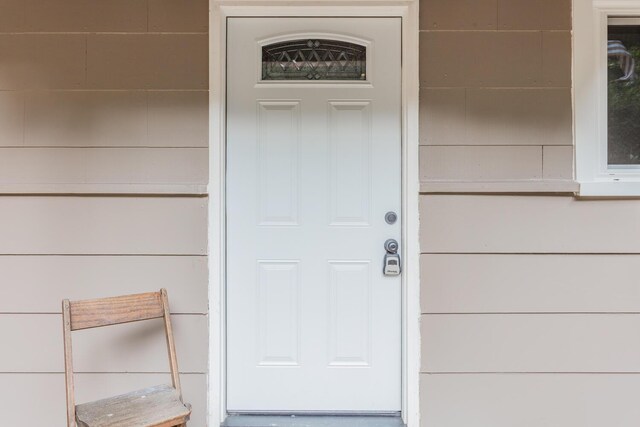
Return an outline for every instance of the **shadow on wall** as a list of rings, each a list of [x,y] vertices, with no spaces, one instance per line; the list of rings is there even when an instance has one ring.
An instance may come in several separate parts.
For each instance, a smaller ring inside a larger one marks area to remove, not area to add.
[[[572,141],[571,92],[569,88],[555,89],[482,89],[448,88],[446,89],[422,89],[421,94],[421,144],[430,145],[570,145]]]
[[[4,34],[0,33],[0,150],[0,184],[205,184],[207,180],[208,112],[208,57],[206,33],[190,34]]]

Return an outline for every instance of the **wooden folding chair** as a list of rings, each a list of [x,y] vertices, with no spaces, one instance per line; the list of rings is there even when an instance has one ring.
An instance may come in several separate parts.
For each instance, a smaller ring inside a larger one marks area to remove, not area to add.
[[[167,293],[165,289],[157,292],[108,298],[80,301],[64,300],[62,304],[63,314],[66,391],[68,427],[162,427],[185,426],[191,413],[190,405],[183,403],[169,309]],[[171,371],[172,385],[161,385],[98,401],[75,405],[71,332],[79,330],[152,319],[163,318]]]

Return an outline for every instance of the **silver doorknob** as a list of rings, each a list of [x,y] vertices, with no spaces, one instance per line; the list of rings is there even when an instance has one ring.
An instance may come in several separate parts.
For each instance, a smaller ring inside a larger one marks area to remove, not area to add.
[[[394,239],[389,239],[383,244],[386,252],[383,263],[383,274],[386,276],[398,276],[401,272],[401,261],[399,253],[398,255],[399,246],[398,242]]]
[[[391,254],[395,254],[399,251],[399,246],[398,242],[394,239],[389,239],[385,241],[384,246],[385,250],[389,253]]]

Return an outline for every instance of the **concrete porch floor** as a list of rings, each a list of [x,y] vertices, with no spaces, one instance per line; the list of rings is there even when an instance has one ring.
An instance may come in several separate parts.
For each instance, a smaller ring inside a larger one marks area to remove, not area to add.
[[[330,415],[231,415],[220,425],[223,427],[404,427],[402,420],[399,416],[351,416],[344,415],[338,416]]]

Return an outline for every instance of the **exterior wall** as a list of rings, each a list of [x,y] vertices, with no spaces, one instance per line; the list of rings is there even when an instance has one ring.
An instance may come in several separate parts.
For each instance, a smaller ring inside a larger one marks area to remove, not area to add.
[[[193,427],[206,425],[207,315],[207,198],[204,190],[208,177],[208,39],[208,0],[112,0],[99,2],[82,0],[1,0],[0,5],[0,227],[0,338],[0,376],[3,424],[66,426],[60,305],[63,298],[82,299],[168,288],[172,310],[185,398],[194,404]],[[161,322],[152,322],[79,332],[74,335],[77,397],[82,402],[170,380]]]
[[[637,276],[640,248],[640,200],[586,200],[573,197],[572,134],[570,87],[570,42],[571,4],[569,0],[421,0],[421,161],[422,339],[421,414],[423,427],[491,426],[496,427],[556,425],[583,427],[636,425],[640,412],[632,397],[640,390],[640,349],[636,344],[640,321]]]
[[[640,389],[640,347],[635,343],[640,320],[637,268],[640,257],[639,201],[574,199],[570,58],[570,0],[421,0],[421,123],[422,369],[422,426],[537,426],[550,423],[577,427],[630,426],[640,415],[634,397]],[[4,424],[23,425],[27,413],[30,425],[65,425],[60,299],[76,299],[168,288],[173,308],[185,397],[194,404],[193,427],[205,426],[207,345],[206,196],[203,188],[207,180],[207,0],[114,0],[99,3],[80,0],[0,0],[0,269],[4,283],[0,287],[0,382]],[[78,401],[83,401],[169,380],[160,326],[151,323],[132,326],[135,339],[117,334],[119,328],[80,332],[75,335]]]

